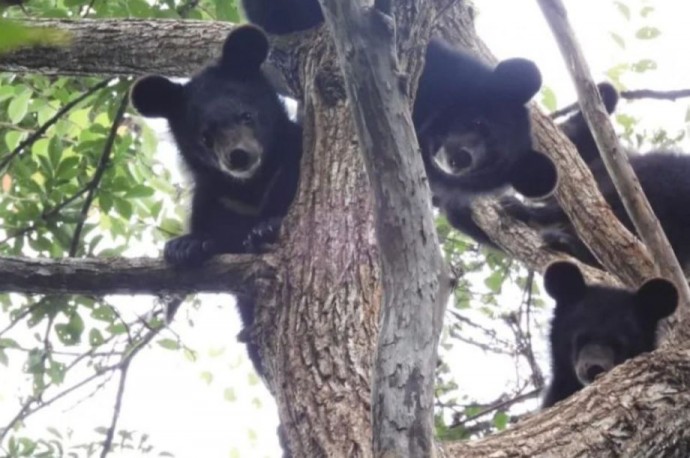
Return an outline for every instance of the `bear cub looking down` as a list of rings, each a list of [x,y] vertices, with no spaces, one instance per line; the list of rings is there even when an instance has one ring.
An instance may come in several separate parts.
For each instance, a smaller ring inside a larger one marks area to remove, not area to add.
[[[144,117],[165,117],[194,184],[189,233],[168,241],[165,246],[164,257],[169,263],[184,268],[194,268],[213,256],[222,253],[243,253],[252,251],[257,245],[275,240],[280,222],[287,212],[297,190],[301,152],[301,128],[290,120],[275,90],[261,71],[261,65],[268,55],[269,45],[265,33],[255,26],[243,26],[232,31],[227,37],[219,60],[203,69],[185,84],[175,83],[159,75],[146,76],[136,82],[131,92],[132,104]],[[253,299],[241,294],[238,298],[238,306],[245,329],[254,322]],[[249,342],[248,353],[259,373],[261,367],[256,346]]]
[[[431,189],[436,203],[446,214],[451,225],[482,243],[494,245],[472,219],[470,204],[479,195],[496,194],[512,186],[518,192],[529,198],[542,197],[550,193],[556,185],[557,175],[553,162],[546,156],[533,149],[529,111],[525,105],[541,87],[541,74],[534,63],[525,59],[506,59],[493,68],[468,54],[452,48],[438,40],[432,40],[428,45],[425,64],[420,80],[413,111],[413,119]]]
[[[549,407],[573,394],[594,381],[595,377],[632,358],[656,348],[656,328],[660,320],[671,315],[677,307],[678,293],[673,283],[661,278],[649,279],[636,291],[601,285],[587,285],[578,267],[570,262],[561,261],[550,264],[544,275],[545,290],[556,302],[550,334],[552,369],[552,379],[543,401],[543,408]]]

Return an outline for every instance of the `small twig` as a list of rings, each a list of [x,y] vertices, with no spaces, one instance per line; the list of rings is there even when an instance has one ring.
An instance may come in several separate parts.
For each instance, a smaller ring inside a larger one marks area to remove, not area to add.
[[[107,86],[113,79],[106,79],[93,86],[84,93],[67,104],[63,107],[52,117],[42,125],[31,135],[24,140],[10,153],[6,157],[0,161],[0,172],[4,170],[7,165],[28,146],[32,145],[36,141],[54,124],[65,114],[81,102],[92,95],[99,90]]]
[[[680,98],[690,97],[690,89],[672,90],[665,91],[645,89],[639,89],[637,90],[627,90],[619,92],[620,97],[627,100],[652,99],[674,101]],[[548,116],[552,119],[556,119],[562,117],[580,109],[579,102],[575,102],[553,112]]]
[[[101,458],[105,458],[111,449],[118,418],[119,418],[121,409],[129,366],[131,358],[127,358],[123,363],[120,370],[120,379],[111,423],[108,429],[101,454]]]
[[[0,331],[0,338],[7,332],[11,329],[24,318],[38,308],[43,304],[44,298],[41,298],[40,300],[28,307],[23,311],[18,314],[5,328]]]
[[[523,304],[525,307],[525,323],[526,329],[523,333],[521,322],[518,323],[520,334],[519,351],[521,355],[525,357],[530,367],[532,374],[532,382],[537,389],[543,388],[544,384],[544,376],[539,366],[536,361],[532,344],[531,333],[531,311],[533,300],[534,271],[529,269],[525,289],[525,300]]]
[[[39,396],[33,396],[28,399],[14,418],[10,421],[6,427],[0,429],[0,445],[6,436],[14,427],[18,423],[27,417],[49,406],[55,402],[96,379],[106,375],[115,370],[121,370],[123,366],[128,365],[137,353],[154,339],[162,330],[166,329],[164,325],[147,333],[133,348],[128,351],[120,362],[103,368],[98,370],[93,374],[52,397],[49,400],[42,402],[32,409],[31,405],[39,401],[45,390],[53,385],[49,382],[43,389]]]
[[[75,257],[78,248],[82,230],[96,191],[104,173],[109,163],[118,128],[124,116],[129,100],[128,89],[123,96],[112,124],[109,134],[107,138],[96,170],[92,179],[86,187],[88,192],[81,210],[79,219],[75,228],[69,252],[69,257]]]
[[[508,400],[497,402],[475,414],[464,419],[450,426],[452,429],[463,425],[495,411],[509,407],[515,404],[537,396],[542,392],[537,388],[526,393],[520,394]]]

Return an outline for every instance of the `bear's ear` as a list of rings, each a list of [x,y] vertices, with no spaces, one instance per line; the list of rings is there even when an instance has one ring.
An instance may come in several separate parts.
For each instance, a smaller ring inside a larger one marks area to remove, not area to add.
[[[531,151],[515,165],[511,173],[510,183],[517,192],[528,198],[535,198],[544,197],[552,193],[556,186],[558,181],[558,175],[556,167],[552,160],[544,154],[535,151]]]
[[[508,101],[523,104],[527,103],[536,93],[540,89],[542,82],[541,74],[537,66],[530,60],[519,58],[514,58],[505,60],[499,63],[491,75],[489,84],[493,92]]]
[[[130,92],[130,96],[132,104],[137,111],[142,115],[146,117],[159,117],[170,118],[175,109],[179,107],[184,96],[183,85],[171,81],[164,77],[156,75],[150,75],[141,78],[135,82]]]
[[[656,278],[647,281],[639,288],[635,294],[635,306],[639,315],[645,318],[645,321],[656,323],[658,321],[674,313],[678,303],[678,293],[674,284],[665,279],[660,278]]]
[[[573,303],[580,300],[586,292],[587,286],[583,277],[577,265],[566,261],[557,261],[550,264],[544,273],[544,282],[545,288],[548,294],[559,303]]]
[[[612,114],[615,110],[619,99],[619,94],[615,87],[611,83],[607,82],[602,82],[597,85],[599,92],[604,104],[608,114]]]
[[[224,42],[220,64],[221,68],[231,75],[244,76],[251,75],[259,71],[261,65],[268,55],[269,45],[268,39],[266,35],[260,28],[250,25],[243,25],[231,31]]]

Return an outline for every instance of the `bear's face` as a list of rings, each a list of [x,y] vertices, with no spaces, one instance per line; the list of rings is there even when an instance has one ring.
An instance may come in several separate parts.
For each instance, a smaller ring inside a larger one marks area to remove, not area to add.
[[[277,114],[284,111],[274,91],[261,72],[260,67],[268,52],[268,40],[260,29],[250,26],[244,26],[236,29],[227,36],[219,62],[207,67],[185,84],[179,84],[157,75],[144,77],[135,83],[131,96],[134,107],[144,116],[167,118],[179,149],[188,165],[195,170],[214,170],[231,179],[243,181],[257,176],[258,172],[268,159],[265,153],[272,140]]]
[[[463,90],[454,94],[449,104],[418,127],[428,173],[433,176],[432,185],[434,193],[443,195],[460,191],[471,194],[492,192],[511,185],[519,192],[528,197],[540,197],[552,192],[557,180],[557,173],[553,162],[544,155],[532,150],[532,144],[529,112],[525,105],[538,90],[541,84],[541,77],[538,68],[530,61],[523,59],[510,59],[502,62],[493,70],[474,65],[474,69],[462,78]],[[469,68],[471,63],[467,58],[462,58]]]
[[[551,332],[552,352],[555,358],[567,358],[566,365],[570,367],[580,384],[584,386],[593,382],[596,377],[629,359],[654,349],[656,328],[659,321],[675,312],[678,299],[676,288],[669,281],[658,278],[647,281],[636,291],[597,285],[587,285],[577,266],[568,262],[556,262],[549,266],[544,275],[545,289],[557,302]]]
[[[524,106],[499,102],[487,103],[486,99],[481,103],[466,101],[461,110],[450,110],[445,125],[434,138],[430,148],[434,165],[447,174],[462,179],[484,181],[488,176],[507,184],[514,159],[521,157],[521,151],[530,151],[531,147],[530,130],[528,114]]]

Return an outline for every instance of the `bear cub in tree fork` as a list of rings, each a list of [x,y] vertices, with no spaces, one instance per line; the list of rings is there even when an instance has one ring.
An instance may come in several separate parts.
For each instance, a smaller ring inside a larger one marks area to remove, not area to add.
[[[550,334],[552,369],[552,380],[547,388],[542,407],[547,408],[568,397],[594,381],[597,376],[628,360],[656,348],[656,330],[659,321],[671,315],[677,309],[678,293],[673,283],[661,278],[649,279],[635,291],[601,285],[587,285],[578,267],[570,262],[560,261],[550,264],[544,274],[544,284],[547,292],[556,302]]]
[[[286,215],[297,189],[302,148],[300,127],[289,119],[283,104],[260,68],[269,53],[269,43],[263,31],[255,26],[242,26],[231,32],[226,39],[220,60],[204,68],[186,84],[179,84],[157,75],[147,76],[137,81],[132,89],[131,97],[134,107],[145,117],[165,117],[194,184],[189,233],[167,241],[164,252],[165,261],[182,268],[195,268],[212,256],[223,253],[245,253],[254,251],[258,245],[276,240],[282,218]],[[253,299],[240,294],[236,299],[245,329],[253,324],[254,317]],[[248,353],[258,373],[262,373],[257,346],[248,341]]]

